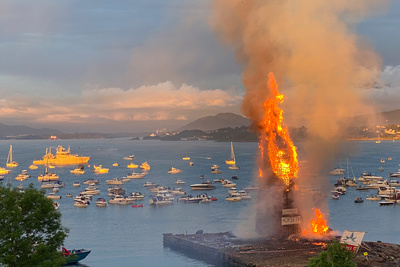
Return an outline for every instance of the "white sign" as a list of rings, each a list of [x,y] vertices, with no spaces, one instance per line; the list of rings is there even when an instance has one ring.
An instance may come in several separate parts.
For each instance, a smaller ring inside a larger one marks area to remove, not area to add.
[[[295,209],[282,209],[282,215],[287,215],[298,214],[298,209],[294,208]]]
[[[292,217],[282,217],[281,220],[281,224],[282,226],[287,225],[300,224],[301,222],[301,216],[294,216]]]
[[[345,230],[341,238],[340,242],[343,243],[354,246],[360,246],[362,241],[365,234],[365,232],[353,231],[351,231]]]

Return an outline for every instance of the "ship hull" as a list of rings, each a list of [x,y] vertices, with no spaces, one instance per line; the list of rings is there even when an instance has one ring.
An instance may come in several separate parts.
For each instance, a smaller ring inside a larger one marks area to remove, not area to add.
[[[74,157],[70,158],[60,159],[57,158],[53,159],[39,160],[33,161],[33,164],[36,165],[73,165],[86,164],[90,159],[90,157]]]

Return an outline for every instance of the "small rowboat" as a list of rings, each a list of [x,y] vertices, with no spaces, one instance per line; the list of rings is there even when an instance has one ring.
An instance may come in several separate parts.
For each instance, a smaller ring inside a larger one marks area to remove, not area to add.
[[[145,206],[143,204],[137,205],[139,204],[135,204],[131,206],[134,208],[141,207]]]

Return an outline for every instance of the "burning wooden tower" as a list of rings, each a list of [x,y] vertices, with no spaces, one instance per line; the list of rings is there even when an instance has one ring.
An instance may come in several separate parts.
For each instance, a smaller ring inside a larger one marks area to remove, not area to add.
[[[256,223],[256,230],[262,235],[272,235],[276,237],[287,237],[293,234],[299,234],[301,218],[294,202],[295,179],[298,173],[298,162],[296,148],[290,138],[287,128],[282,126],[283,114],[282,109],[277,105],[283,102],[284,96],[280,94],[274,77],[271,72],[269,75],[268,85],[270,94],[264,104],[264,114],[262,119],[257,128],[259,139],[259,152],[260,156],[258,164],[259,168],[259,192]]]

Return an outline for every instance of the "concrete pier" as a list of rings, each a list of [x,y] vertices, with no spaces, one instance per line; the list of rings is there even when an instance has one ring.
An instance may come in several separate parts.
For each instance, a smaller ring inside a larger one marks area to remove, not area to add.
[[[244,240],[237,238],[229,232],[223,233],[202,233],[186,235],[184,234],[163,234],[163,240],[164,246],[193,258],[218,266],[281,266],[302,267],[307,265],[309,258],[317,256],[324,248],[329,240],[309,240],[301,238],[283,239]],[[384,243],[379,242],[363,242],[362,246],[355,258],[358,266],[400,266],[400,245],[388,243]],[[334,239],[339,240],[339,237],[333,237]]]

